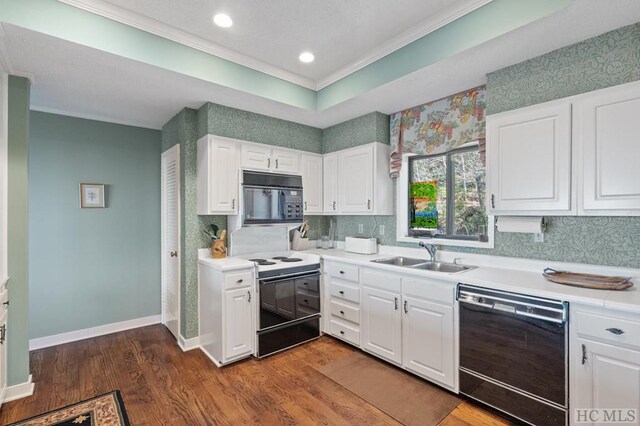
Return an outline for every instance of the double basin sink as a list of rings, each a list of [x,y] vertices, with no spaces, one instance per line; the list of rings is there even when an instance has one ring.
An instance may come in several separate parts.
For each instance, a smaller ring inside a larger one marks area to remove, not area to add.
[[[396,257],[373,260],[371,262],[415,269],[426,270],[445,273],[455,273],[464,271],[476,268],[475,267],[456,264],[432,261],[428,261],[424,259],[411,258],[399,256],[400,257]]]

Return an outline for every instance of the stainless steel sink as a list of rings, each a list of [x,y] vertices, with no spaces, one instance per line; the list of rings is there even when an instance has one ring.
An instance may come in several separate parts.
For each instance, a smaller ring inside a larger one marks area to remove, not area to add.
[[[415,265],[421,264],[427,262],[425,259],[409,258],[400,256],[400,257],[387,258],[383,259],[372,260],[372,262],[390,265],[409,267]]]
[[[427,262],[418,264],[412,266],[413,269],[420,269],[433,271],[447,273],[455,273],[464,271],[476,268],[474,267],[461,265],[457,264],[438,262]]]
[[[433,262],[423,259],[411,258],[399,256],[399,257],[388,258],[373,260],[370,262],[405,267],[415,269],[419,269],[445,273],[455,273],[464,271],[476,268],[475,267],[443,262]]]

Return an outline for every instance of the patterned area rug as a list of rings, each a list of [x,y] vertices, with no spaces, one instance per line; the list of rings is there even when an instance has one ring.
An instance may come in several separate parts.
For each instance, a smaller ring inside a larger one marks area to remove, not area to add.
[[[125,410],[123,401],[119,391],[114,391],[109,393],[67,406],[53,411],[11,424],[10,426],[51,426],[55,425],[66,426],[129,426],[130,424]]]

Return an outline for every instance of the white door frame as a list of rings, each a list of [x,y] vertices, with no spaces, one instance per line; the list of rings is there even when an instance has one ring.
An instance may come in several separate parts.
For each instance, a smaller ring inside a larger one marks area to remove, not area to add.
[[[161,154],[161,159],[161,323],[166,324],[164,304],[166,288],[165,273],[167,248],[165,246],[165,195],[166,191],[165,187],[164,170],[163,162],[164,158],[175,153],[177,158],[176,167],[176,174],[178,191],[177,192],[177,219],[178,223],[177,230],[177,239],[178,243],[176,260],[178,263],[177,273],[179,286],[177,294],[178,298],[177,305],[178,309],[177,316],[178,328],[177,326],[178,336],[175,336],[177,340],[180,335],[181,329],[181,291],[182,287],[181,278],[181,229],[181,188],[180,151],[180,145],[178,143]]]

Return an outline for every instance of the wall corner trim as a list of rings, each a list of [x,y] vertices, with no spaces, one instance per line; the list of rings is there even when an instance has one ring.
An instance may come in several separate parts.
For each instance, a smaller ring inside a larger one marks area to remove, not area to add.
[[[161,314],[150,316],[114,323],[99,326],[85,329],[68,332],[29,340],[29,351],[34,350],[95,337],[150,325],[161,323]]]
[[[22,383],[15,385],[7,387],[4,402],[8,402],[30,396],[34,393],[35,383],[33,382],[33,378],[31,374],[30,374],[27,382]]]
[[[200,347],[200,345],[199,336],[193,337],[195,338],[186,339],[181,335],[179,335],[178,342],[179,347],[181,348],[183,352],[186,352]]]

